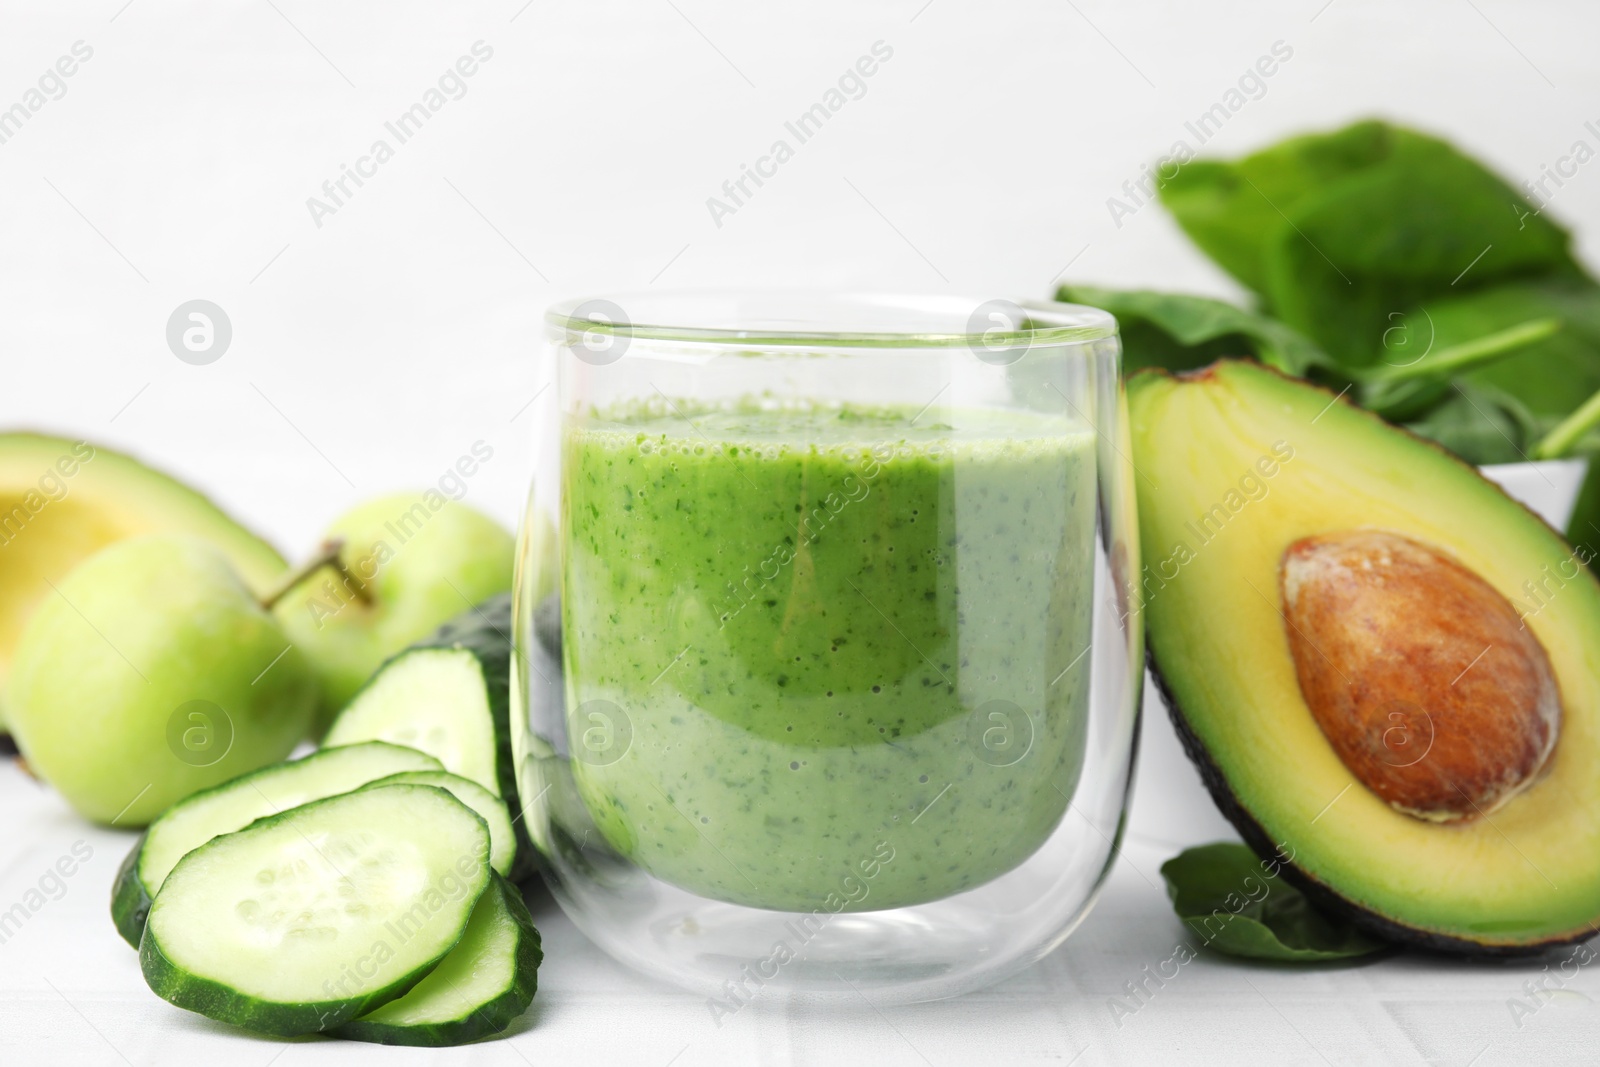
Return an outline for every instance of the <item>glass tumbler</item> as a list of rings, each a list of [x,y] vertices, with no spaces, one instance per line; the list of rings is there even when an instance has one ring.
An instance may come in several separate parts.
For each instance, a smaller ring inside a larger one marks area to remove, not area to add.
[[[718,1020],[759,998],[790,993],[901,1002],[951,997],[1018,971],[1057,947],[1086,914],[1114,859],[1130,785],[1143,662],[1138,549],[1115,320],[1083,306],[953,298],[709,293],[628,295],[558,304],[545,317],[546,355],[555,383],[536,399],[536,473],[517,548],[515,708],[531,725],[515,754],[527,830],[558,905],[606,952],[638,970],[703,994]]]

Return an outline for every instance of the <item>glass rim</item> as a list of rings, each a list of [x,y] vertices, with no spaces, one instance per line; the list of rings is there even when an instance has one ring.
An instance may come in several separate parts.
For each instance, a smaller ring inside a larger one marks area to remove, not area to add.
[[[1030,348],[1081,344],[1117,336],[1116,317],[1100,308],[1051,300],[978,299],[956,295],[784,290],[704,290],[628,293],[568,299],[552,304],[543,315],[546,325],[565,334],[593,334],[721,349],[747,349],[751,346],[848,349],[997,347]],[[668,316],[648,313],[635,322],[624,310],[629,307],[732,305],[742,301],[789,303],[801,311],[814,310],[778,324],[761,322],[708,324],[674,321]],[[909,322],[920,317],[924,328],[830,328],[828,310],[842,319],[850,312],[901,315]],[[960,324],[958,328],[927,328],[934,319]],[[1001,323],[980,328],[997,316]]]

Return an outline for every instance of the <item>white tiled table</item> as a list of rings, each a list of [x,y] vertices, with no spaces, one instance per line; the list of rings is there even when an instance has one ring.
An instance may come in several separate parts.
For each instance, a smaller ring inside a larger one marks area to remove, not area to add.
[[[1539,965],[1473,964],[1408,955],[1353,966],[1307,970],[1195,959],[1161,987],[1145,977],[1186,938],[1166,901],[1157,870],[1172,848],[1132,840],[1096,909],[1068,944],[1041,963],[995,988],[956,1001],[881,1010],[762,1002],[716,1027],[703,1000],[635,976],[590,946],[539,887],[528,894],[547,952],[534,1007],[509,1040],[443,1051],[386,1048],[314,1038],[284,1042],[253,1037],[171,1007],[146,990],[133,952],[116,936],[108,915],[109,886],[134,835],[87,827],[57,797],[8,764],[0,768],[0,910],[9,909],[78,841],[94,851],[65,887],[0,944],[0,1065],[205,1065],[297,1067],[314,1064],[429,1063],[575,1067],[579,1065],[836,1064],[884,1067],[972,1064],[1476,1064],[1576,1064],[1600,1061],[1600,975],[1588,967],[1517,1026],[1507,1001],[1526,997],[1522,983],[1543,976]],[[1126,997],[1126,985],[1143,981],[1150,992],[1142,1006]]]

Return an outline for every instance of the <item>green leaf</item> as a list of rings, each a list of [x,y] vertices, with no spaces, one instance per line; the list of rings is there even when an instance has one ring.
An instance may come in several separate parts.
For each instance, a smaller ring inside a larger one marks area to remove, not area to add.
[[[1487,406],[1476,392],[1471,396],[1485,411],[1479,411],[1455,394],[1450,380],[1436,378],[1398,387],[1377,385],[1363,393],[1361,402],[1393,421],[1426,424],[1419,432],[1446,443],[1463,439],[1462,427],[1473,427],[1466,437],[1479,443],[1461,454],[1476,462],[1510,462],[1533,456],[1533,445],[1600,388],[1600,287],[1587,281],[1555,277],[1513,282],[1417,306],[1392,317],[1383,362],[1372,368],[1372,377],[1389,373],[1388,366],[1427,365],[1440,355],[1472,348],[1535,321],[1561,320],[1560,331],[1520,346],[1495,360],[1459,370],[1454,382],[1487,392]],[[1586,438],[1573,447],[1580,451],[1593,439]]]
[[[1186,164],[1160,186],[1160,199],[1184,230],[1203,251],[1247,287],[1262,295],[1266,294],[1265,236],[1283,226],[1286,213],[1296,208],[1302,199],[1344,176],[1357,173],[1382,161],[1392,152],[1393,129],[1380,121],[1365,121],[1332,133],[1295,137],[1234,162],[1202,160]]]
[[[1452,377],[1505,358],[1521,349],[1548,339],[1559,330],[1561,323],[1556,319],[1536,319],[1459,344],[1440,348],[1432,345],[1410,362],[1384,364],[1361,376],[1360,405],[1393,421],[1418,417],[1439,400],[1451,387]]]
[[[1184,922],[1209,948],[1231,955],[1255,959],[1308,962],[1358,957],[1383,950],[1389,946],[1350,924],[1318,912],[1299,891],[1282,880],[1279,862],[1260,860],[1243,844],[1223,842],[1188,849],[1161,867],[1175,911]]]
[[[1493,364],[1471,370],[1466,377],[1475,384],[1497,388],[1515,397],[1537,416],[1560,418],[1572,412],[1586,397],[1600,389],[1600,288],[1591,282],[1559,278],[1515,282],[1486,289],[1456,299],[1425,304],[1431,321],[1435,349],[1451,346],[1532,318],[1552,317],[1562,320],[1562,331]]]
[[[1099,307],[1117,316],[1124,352],[1125,373],[1154,366],[1173,371],[1196,369],[1224,356],[1251,356],[1284,372],[1301,376],[1314,367],[1331,365],[1330,359],[1314,344],[1281,323],[1222,301],[1193,295],[1145,290],[1116,290],[1087,286],[1062,285],[1057,299]]]
[[[1533,460],[1548,460],[1565,458],[1578,449],[1580,442],[1600,424],[1600,393],[1596,393],[1536,443],[1531,452]]]
[[[1568,252],[1569,236],[1546,217],[1533,214],[1525,199],[1497,176],[1441,139],[1370,121],[1328,134],[1297,138],[1232,163],[1184,166],[1163,188],[1161,197],[1187,232],[1224,267],[1263,297],[1266,308],[1347,366],[1364,367],[1382,360],[1394,313],[1517,277],[1546,274],[1582,277]]]
[[[1478,465],[1529,461],[1534,442],[1545,432],[1544,421],[1535,417],[1515,398],[1491,386],[1479,386],[1463,380],[1448,386],[1446,397],[1420,418],[1405,423],[1406,428],[1443,446],[1469,463]]]
[[[1502,359],[1519,349],[1551,337],[1560,329],[1560,319],[1547,318],[1527,321],[1507,329],[1484,335],[1464,343],[1442,348],[1426,353],[1415,362],[1402,364],[1388,364],[1375,370],[1367,381],[1392,383],[1427,378],[1442,378]]]
[[[1574,548],[1574,556],[1592,570],[1597,566],[1596,560],[1600,558],[1600,463],[1591,459],[1584,481],[1581,486],[1566,532],[1567,540]]]

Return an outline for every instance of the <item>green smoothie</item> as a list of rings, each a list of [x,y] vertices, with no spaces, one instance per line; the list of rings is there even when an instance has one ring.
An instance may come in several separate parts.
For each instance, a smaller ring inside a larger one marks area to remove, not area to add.
[[[664,881],[715,899],[782,910],[877,910],[938,899],[986,883],[1029,858],[1060,822],[1078,779],[1086,737],[1096,509],[1094,434],[1068,416],[980,410],[945,412],[827,406],[771,408],[750,402],[719,409],[643,406],[573,418],[563,430],[563,653],[573,774],[582,800],[610,846]]]

